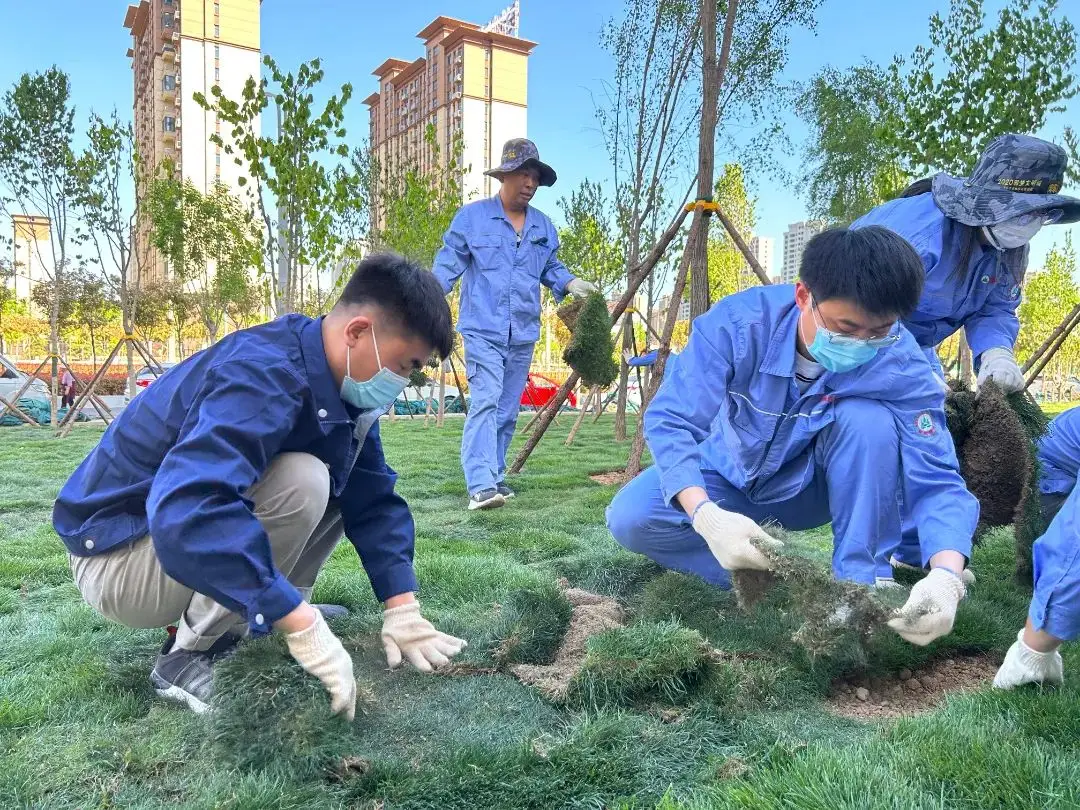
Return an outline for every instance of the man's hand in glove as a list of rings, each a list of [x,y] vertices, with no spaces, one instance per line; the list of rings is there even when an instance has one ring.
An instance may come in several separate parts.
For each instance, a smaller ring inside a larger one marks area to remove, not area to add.
[[[285,638],[289,652],[305,671],[319,679],[330,694],[332,711],[337,714],[344,714],[350,722],[355,718],[356,688],[352,660],[338,639],[329,628],[320,612],[316,608],[314,623],[306,629],[286,634]]]
[[[578,297],[585,297],[594,292],[598,292],[597,287],[591,283],[578,278],[574,278],[566,284],[566,291],[571,295]]]
[[[389,667],[394,668],[400,665],[403,656],[409,660],[416,669],[430,673],[433,668],[447,664],[451,658],[467,645],[466,641],[440,632],[420,614],[419,604],[413,601],[384,610],[384,620],[381,635]]]
[[[961,576],[941,567],[934,569],[913,587],[908,599],[895,618],[889,620],[888,625],[906,640],[915,645],[924,646],[952,630],[958,603],[964,597],[966,590]]]
[[[1025,383],[1023,374],[1011,350],[1004,348],[994,348],[985,351],[980,357],[980,368],[977,379],[977,384],[980,388],[986,381],[992,379],[1005,393],[1009,393],[1023,390]]]
[[[1056,650],[1040,652],[1028,646],[1024,641],[1024,629],[1018,633],[1017,639],[1008,651],[1004,661],[994,678],[993,687],[1000,689],[1011,689],[1021,685],[1030,683],[1043,684],[1063,684],[1063,662],[1060,653]]]
[[[741,514],[722,510],[715,502],[707,501],[696,508],[692,520],[694,530],[704,538],[710,550],[722,567],[731,571],[744,569],[771,570],[771,563],[765,555],[751,543],[751,539],[763,539],[769,542],[770,546],[779,547],[783,544],[772,538],[753,520]]]

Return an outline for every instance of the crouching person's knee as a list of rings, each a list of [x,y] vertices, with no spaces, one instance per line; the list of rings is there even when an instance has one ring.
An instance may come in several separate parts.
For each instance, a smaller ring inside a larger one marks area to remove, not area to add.
[[[607,525],[616,542],[628,550],[644,554],[647,546],[646,542],[648,514],[642,507],[641,499],[635,496],[632,483],[619,491],[606,511]]]

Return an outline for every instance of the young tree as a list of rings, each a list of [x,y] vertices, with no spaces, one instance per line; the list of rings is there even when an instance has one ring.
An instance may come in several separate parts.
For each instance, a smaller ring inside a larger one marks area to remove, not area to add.
[[[230,306],[248,308],[251,300],[251,275],[261,264],[260,236],[250,214],[224,184],[216,183],[209,194],[203,194],[188,180],[177,180],[167,168],[151,185],[145,202],[152,226],[151,242],[170,263],[176,281],[185,288],[211,343],[216,341]]]
[[[120,303],[115,296],[106,281],[98,275],[84,270],[78,270],[70,275],[73,300],[71,324],[86,328],[89,338],[92,360],[96,369],[98,339],[103,331],[112,324],[116,324],[121,313]]]
[[[620,233],[617,228],[613,202],[608,199],[599,183],[592,183],[586,178],[576,190],[572,190],[569,197],[560,198],[557,205],[562,209],[567,225],[559,230],[559,257],[574,275],[595,284],[607,298],[620,287],[625,275],[625,252]]]
[[[5,316],[10,316],[14,314],[17,301],[13,284],[15,272],[8,260],[0,258],[0,354],[4,354],[6,350],[5,341],[6,334],[4,320]]]
[[[96,254],[94,258],[118,303],[124,335],[132,335],[136,322],[144,271],[142,255],[132,244],[140,211],[134,202],[140,180],[141,166],[135,146],[131,123],[121,120],[115,108],[107,119],[92,113],[88,130],[89,145],[77,159],[75,168],[76,202]],[[136,369],[133,346],[129,340],[126,346],[126,366],[128,378],[128,396],[134,396]]]
[[[366,188],[369,228],[369,241],[373,248],[397,252],[425,266],[430,267],[454,216],[462,206],[462,184],[464,144],[459,134],[454,140],[445,159],[439,146],[435,127],[429,124],[424,131],[424,144],[430,155],[432,168],[425,171],[415,159],[384,166],[372,152],[354,152],[354,162]]]
[[[710,299],[717,300],[734,292],[756,285],[757,279],[751,271],[741,251],[722,227],[708,239],[708,266]],[[745,172],[740,164],[730,163],[724,165],[716,182],[714,197],[738,231],[748,239],[756,223],[755,210],[755,199],[749,196],[746,186]]]
[[[246,172],[239,184],[253,183],[248,201],[260,226],[261,268],[269,280],[274,309],[279,316],[298,309],[304,268],[332,267],[350,240],[348,227],[354,223],[363,205],[362,179],[350,161],[344,124],[345,108],[353,92],[348,83],[328,99],[320,114],[313,108],[314,96],[324,76],[320,59],[301,64],[296,74],[283,72],[269,55],[262,60],[270,75],[258,82],[249,78],[240,100],[228,99],[215,84],[211,100],[196,92],[194,98],[203,108],[214,113],[231,130],[228,137],[216,134],[209,137]],[[278,127],[274,137],[260,135],[260,120],[273,103]]]
[[[910,57],[897,56],[887,69],[867,63],[840,74],[830,67],[818,75],[802,95],[797,109],[813,130],[804,152],[805,183],[813,211],[840,220],[854,219],[903,186],[908,178],[942,170],[959,176],[969,173],[987,141],[1006,132],[1038,132],[1050,113],[1063,111],[1063,103],[1076,95],[1076,32],[1072,23],[1058,12],[1058,0],[1014,0],[1000,10],[995,24],[987,26],[983,0],[952,0],[947,18],[935,13],[929,23],[929,45],[919,45]]]
[[[0,108],[0,211],[7,215],[33,213],[45,216],[49,221],[49,261],[37,253],[34,259],[40,266],[26,271],[35,270],[57,288],[61,287],[72,256],[77,237],[75,220],[72,211],[77,194],[75,157],[72,145],[74,134],[74,109],[70,102],[70,78],[58,68],[52,67],[42,73],[24,74],[3,97]],[[56,427],[56,401],[58,393],[58,365],[61,294],[49,297],[51,373],[51,425]]]

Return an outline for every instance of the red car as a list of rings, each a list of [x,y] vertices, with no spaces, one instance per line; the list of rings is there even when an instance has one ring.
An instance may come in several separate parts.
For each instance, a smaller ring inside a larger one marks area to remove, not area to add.
[[[533,407],[538,409],[544,406],[554,397],[561,385],[542,375],[534,373],[529,373],[527,383],[520,401],[521,407]],[[571,390],[567,400],[571,407],[576,407],[577,403],[575,394]]]

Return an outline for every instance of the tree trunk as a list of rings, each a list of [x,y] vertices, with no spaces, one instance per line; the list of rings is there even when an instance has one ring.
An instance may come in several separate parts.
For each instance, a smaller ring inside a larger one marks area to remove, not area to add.
[[[703,60],[702,64],[703,94],[699,138],[698,181],[697,200],[713,200],[714,147],[719,87],[719,73],[716,55],[716,0],[701,0],[700,11],[700,25],[702,33]],[[699,233],[691,255],[691,282],[690,313],[691,321],[709,310],[710,300],[707,247],[709,212],[699,207],[694,210],[693,231]],[[729,0],[728,20],[732,25],[737,0]]]
[[[57,427],[58,368],[57,357],[59,350],[59,300],[61,284],[61,271],[57,269],[54,276],[55,284],[53,298],[50,309],[50,333],[51,377],[50,387],[51,391],[50,404],[50,426],[54,431]]]
[[[959,348],[960,360],[960,365],[959,372],[961,381],[966,385],[969,384],[972,377],[972,354],[966,336],[966,332],[961,331]]]

